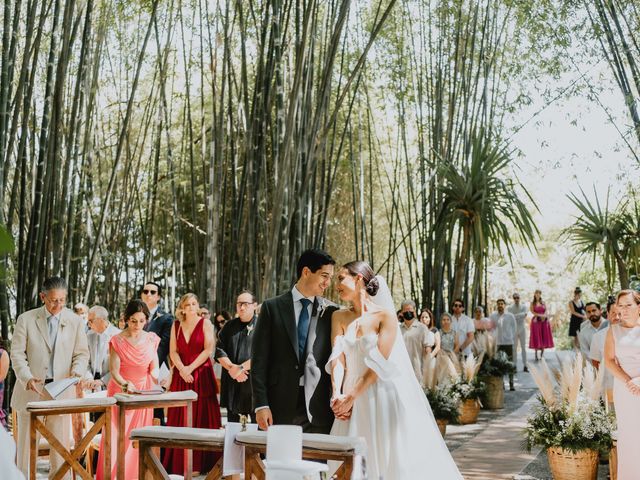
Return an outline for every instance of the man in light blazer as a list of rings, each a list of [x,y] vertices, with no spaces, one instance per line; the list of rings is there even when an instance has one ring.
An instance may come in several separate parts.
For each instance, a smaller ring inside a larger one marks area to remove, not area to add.
[[[86,372],[89,358],[84,320],[65,306],[67,299],[67,284],[61,277],[52,277],[45,280],[39,295],[45,306],[25,312],[18,317],[13,334],[11,350],[12,365],[17,379],[11,400],[11,407],[17,412],[18,426],[17,462],[19,468],[29,479],[29,415],[25,409],[29,402],[47,399],[41,395],[45,384],[74,376],[82,378]],[[63,445],[70,445],[70,418],[66,416],[48,416],[45,421],[48,429],[52,431]],[[52,448],[50,458],[51,476],[64,461]],[[74,398],[75,388],[70,388],[58,398]],[[70,478],[69,471],[65,478]]]

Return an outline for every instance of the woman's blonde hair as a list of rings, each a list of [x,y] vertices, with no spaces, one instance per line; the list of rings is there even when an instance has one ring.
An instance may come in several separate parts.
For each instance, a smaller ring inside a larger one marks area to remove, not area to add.
[[[181,297],[177,305],[175,315],[177,320],[181,321],[180,322],[184,321],[184,315],[182,311],[183,305],[185,302],[191,299],[195,299],[199,304],[199,300],[197,296],[193,293],[187,293]]]
[[[632,295],[633,299],[636,304],[640,304],[640,293],[635,290],[631,289],[624,289],[626,290],[622,290],[617,294],[616,299],[616,304],[620,299],[622,297],[628,295]]]

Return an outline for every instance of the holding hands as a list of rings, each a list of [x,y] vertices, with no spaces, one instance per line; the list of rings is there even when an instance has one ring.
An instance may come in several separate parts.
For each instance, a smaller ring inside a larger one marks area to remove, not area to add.
[[[334,397],[331,401],[331,407],[333,411],[336,418],[340,420],[348,420],[351,416],[353,405],[355,398],[350,394],[342,394],[337,397]]]

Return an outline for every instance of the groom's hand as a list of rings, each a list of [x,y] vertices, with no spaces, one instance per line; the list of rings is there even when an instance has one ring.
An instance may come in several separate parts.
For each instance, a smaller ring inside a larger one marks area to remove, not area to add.
[[[270,408],[262,408],[256,412],[256,420],[260,429],[265,430],[273,424],[272,412],[271,412]]]

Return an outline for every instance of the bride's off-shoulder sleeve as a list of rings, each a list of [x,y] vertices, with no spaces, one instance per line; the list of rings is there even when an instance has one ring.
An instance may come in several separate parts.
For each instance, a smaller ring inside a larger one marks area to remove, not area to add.
[[[389,359],[385,358],[379,349],[377,343],[377,337],[370,337],[362,340],[366,341],[365,350],[366,354],[364,360],[366,366],[375,372],[378,377],[379,381],[387,381],[392,379],[401,373],[396,364]]]
[[[344,352],[345,348],[345,339],[343,335],[340,335],[335,337],[334,345],[330,356],[325,366],[325,370],[328,374],[332,375],[332,362],[340,356]]]

